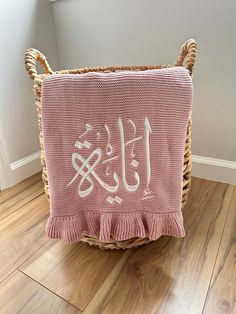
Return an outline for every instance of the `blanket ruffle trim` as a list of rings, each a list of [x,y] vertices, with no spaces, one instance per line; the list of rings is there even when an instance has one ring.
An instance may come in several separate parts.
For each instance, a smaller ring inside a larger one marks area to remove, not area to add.
[[[80,242],[83,233],[99,238],[100,241],[108,241],[112,239],[119,241],[126,240],[135,237],[144,238],[148,238],[151,240],[156,240],[163,235],[167,235],[177,237],[184,237],[185,233],[183,221],[182,211],[173,213],[161,214],[146,212],[143,213],[137,212],[125,214],[93,212],[80,212],[78,215],[69,217],[62,216],[58,217],[49,216],[45,231],[46,236],[53,239],[61,239],[66,243]]]

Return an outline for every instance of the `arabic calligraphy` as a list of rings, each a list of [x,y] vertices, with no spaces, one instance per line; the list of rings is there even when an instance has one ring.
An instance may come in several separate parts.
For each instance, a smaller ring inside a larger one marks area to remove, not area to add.
[[[101,187],[105,189],[108,192],[113,194],[107,196],[106,200],[109,204],[114,205],[120,204],[122,202],[122,198],[113,193],[118,193],[121,183],[127,192],[135,192],[139,188],[141,179],[138,170],[140,161],[136,160],[135,145],[138,141],[144,140],[145,144],[145,150],[146,154],[145,158],[146,168],[146,175],[145,188],[141,200],[143,200],[154,197],[150,188],[151,175],[150,139],[152,132],[151,126],[147,116],[144,120],[144,136],[136,136],[137,130],[134,121],[130,119],[128,121],[133,129],[133,137],[129,140],[125,142],[125,131],[122,119],[119,116],[117,123],[119,132],[120,148],[120,154],[113,155],[113,148],[111,144],[111,134],[109,126],[105,123],[104,127],[107,133],[106,159],[102,160],[103,155],[101,147],[95,147],[89,156],[85,158],[82,153],[86,150],[90,150],[93,145],[87,140],[78,140],[75,142],[75,146],[79,151],[72,153],[72,165],[76,173],[67,186],[69,186],[74,183],[77,179],[80,179],[77,188],[78,195],[82,198],[86,197],[93,191],[95,182],[99,183]],[[121,181],[117,172],[113,172],[113,179],[114,184],[109,184],[105,182],[105,180],[100,177],[96,171],[96,167],[100,164],[103,165],[107,165],[105,173],[108,176],[112,175],[110,171],[110,163],[120,158],[121,164]],[[132,145],[131,154],[132,161],[129,163],[134,169],[134,174],[135,184],[129,184],[127,176],[127,146]],[[78,137],[80,139],[90,132],[94,131],[94,127],[90,124],[86,123],[84,132]],[[96,132],[96,140],[99,141],[102,134],[101,132]]]

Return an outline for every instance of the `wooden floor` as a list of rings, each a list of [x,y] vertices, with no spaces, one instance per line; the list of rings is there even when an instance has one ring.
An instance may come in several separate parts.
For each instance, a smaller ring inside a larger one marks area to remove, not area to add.
[[[236,313],[236,187],[226,184],[193,178],[191,193],[188,204],[183,210],[186,238],[178,238],[163,236],[159,240],[140,248],[124,251],[104,251],[81,244],[65,244],[61,241],[47,239],[44,234],[45,226],[49,211],[49,205],[44,194],[40,174],[37,174],[14,187],[0,193],[0,314],[23,313],[80,313],[137,314],[162,313],[166,314],[205,313],[215,314],[220,313]]]

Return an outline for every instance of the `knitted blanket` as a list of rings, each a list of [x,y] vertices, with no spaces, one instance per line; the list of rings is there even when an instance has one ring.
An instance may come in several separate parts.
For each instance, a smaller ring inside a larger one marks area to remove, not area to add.
[[[50,75],[44,79],[42,87],[42,132],[45,151],[45,158],[48,175],[50,198],[50,213],[45,232],[48,237],[62,239],[66,243],[80,241],[83,232],[95,236],[102,240],[124,240],[134,237],[146,237],[155,240],[164,235],[179,237],[185,236],[181,206],[183,182],[183,160],[187,126],[191,109],[193,92],[192,81],[186,69],[182,67],[169,68],[140,71],[123,71],[111,73],[61,74]]]

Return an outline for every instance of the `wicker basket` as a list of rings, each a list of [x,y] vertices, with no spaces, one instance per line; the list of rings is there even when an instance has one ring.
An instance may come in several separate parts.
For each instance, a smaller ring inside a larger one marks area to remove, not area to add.
[[[40,99],[41,95],[41,87],[43,79],[48,75],[55,74],[78,74],[90,72],[113,72],[123,70],[139,70],[158,69],[170,67],[170,65],[134,66],[103,67],[74,69],[70,70],[52,71],[44,55],[36,49],[30,48],[25,51],[25,63],[26,69],[31,79],[34,80],[34,91],[35,99],[38,115],[38,124],[40,132],[39,139],[40,137],[41,153],[41,162],[43,167],[42,176],[44,184],[44,188],[49,200],[50,196],[49,193],[47,172],[45,160],[43,138],[42,138],[41,115],[41,103]],[[82,242],[104,249],[123,249],[136,247],[152,241],[147,238],[134,238],[123,241],[117,241],[113,239],[109,241],[101,241],[97,238],[88,234],[83,234]],[[192,163],[191,162],[191,130],[192,122],[190,117],[186,133],[186,139],[184,156],[183,175],[183,185],[182,204],[182,208],[186,203],[190,188]],[[191,77],[196,57],[196,52],[197,46],[195,40],[190,39],[184,43],[175,65],[176,66],[185,66]],[[44,74],[37,74],[36,64],[38,60],[44,71]],[[186,61],[184,65],[184,60]]]

